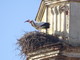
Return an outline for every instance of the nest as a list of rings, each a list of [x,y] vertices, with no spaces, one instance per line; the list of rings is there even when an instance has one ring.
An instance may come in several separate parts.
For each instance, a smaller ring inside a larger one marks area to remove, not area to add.
[[[19,46],[21,50],[21,53],[25,54],[26,56],[27,54],[27,53],[35,51],[39,49],[41,49],[46,46],[48,45],[55,44],[59,42],[59,39],[58,38],[48,34],[40,32],[34,31],[33,32],[29,32],[25,34],[24,35],[24,36],[19,39],[18,39],[17,43]]]

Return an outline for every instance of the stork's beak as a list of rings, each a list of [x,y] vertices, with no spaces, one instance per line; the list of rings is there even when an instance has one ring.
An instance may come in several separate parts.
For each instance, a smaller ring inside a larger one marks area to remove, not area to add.
[[[29,22],[29,20],[27,20],[23,23]]]
[[[25,24],[27,21],[24,21]]]

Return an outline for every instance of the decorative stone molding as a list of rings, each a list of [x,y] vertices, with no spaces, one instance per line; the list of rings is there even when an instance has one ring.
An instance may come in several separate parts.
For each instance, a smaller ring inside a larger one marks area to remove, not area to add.
[[[54,57],[58,56],[61,50],[62,49],[64,49],[60,46],[62,45],[56,44],[58,45],[53,45],[48,48],[43,49],[43,48],[39,50],[37,50],[33,52],[28,53],[27,56],[28,60],[40,60],[48,58]]]
[[[64,6],[60,6],[59,11],[61,12],[70,10],[68,9],[70,8],[66,5],[62,5]]]
[[[66,48],[62,53],[62,55],[64,55],[68,57],[73,57],[80,58],[80,47],[66,47]]]
[[[46,53],[43,52],[39,54],[31,56],[30,58],[29,56],[29,60],[39,60],[52,57],[57,56],[59,53],[59,51],[51,51],[49,52],[45,51]]]

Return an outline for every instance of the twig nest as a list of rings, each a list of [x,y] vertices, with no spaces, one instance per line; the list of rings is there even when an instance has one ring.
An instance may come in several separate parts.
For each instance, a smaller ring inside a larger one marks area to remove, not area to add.
[[[40,32],[34,31],[33,32],[29,32],[25,34],[24,35],[24,36],[19,39],[18,39],[17,43],[19,46],[21,50],[21,53],[25,54],[26,56],[27,54],[27,53],[35,51],[38,49],[40,49],[46,46],[47,45],[55,44],[59,42],[59,39],[58,38],[48,34]]]

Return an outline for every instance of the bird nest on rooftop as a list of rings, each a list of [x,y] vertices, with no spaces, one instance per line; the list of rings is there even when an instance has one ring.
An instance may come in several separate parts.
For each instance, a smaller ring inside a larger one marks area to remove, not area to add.
[[[21,50],[21,53],[25,54],[26,56],[27,54],[27,53],[35,51],[46,47],[50,45],[55,45],[59,42],[59,38],[55,37],[52,35],[47,34],[45,33],[34,31],[33,32],[29,32],[24,34],[24,36],[19,39],[18,39],[17,43],[19,46]]]

